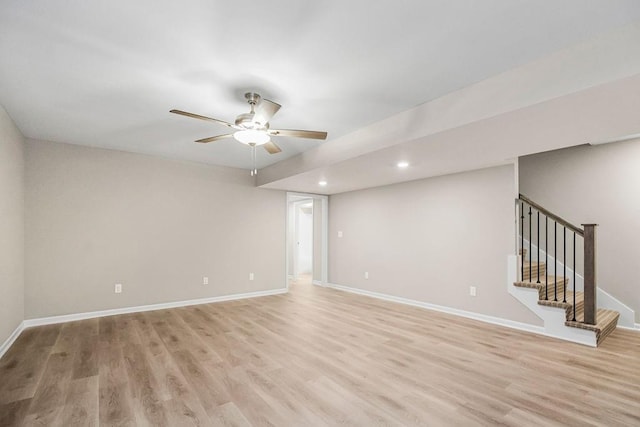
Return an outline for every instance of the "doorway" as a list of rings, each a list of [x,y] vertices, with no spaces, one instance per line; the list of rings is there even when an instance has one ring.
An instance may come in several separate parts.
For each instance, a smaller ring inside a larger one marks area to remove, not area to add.
[[[296,244],[294,247],[294,268],[293,270],[294,280],[299,280],[301,275],[312,276],[313,272],[313,200],[311,199],[296,206],[295,211],[295,236]]]
[[[328,223],[327,219],[328,211],[328,197],[314,194],[296,193],[288,192],[287,196],[286,257],[287,281],[287,289],[291,281],[303,284],[325,285],[327,280],[327,259]]]

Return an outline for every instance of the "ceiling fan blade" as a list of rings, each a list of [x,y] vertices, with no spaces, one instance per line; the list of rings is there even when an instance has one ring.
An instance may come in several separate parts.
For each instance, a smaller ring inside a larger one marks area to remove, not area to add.
[[[276,154],[282,151],[280,147],[276,145],[273,141],[271,141],[267,143],[263,145],[263,146],[268,153],[271,154]]]
[[[319,139],[323,140],[327,138],[327,132],[302,130],[280,129],[282,130],[274,129],[268,130],[269,135],[278,136],[284,136],[306,138],[315,139]]]
[[[234,125],[225,121],[196,114],[183,111],[174,109],[170,110],[170,112],[171,113],[182,115],[188,117],[194,118],[202,120],[215,122],[229,127],[235,127]]]
[[[281,105],[269,100],[265,99],[261,99],[254,109],[255,113],[253,121],[259,123],[264,126],[269,122],[274,115],[278,112],[281,107]]]
[[[202,139],[197,140],[194,142],[203,143],[207,143],[212,142],[223,139],[228,138],[233,136],[233,134],[225,134],[223,135],[219,135]]]

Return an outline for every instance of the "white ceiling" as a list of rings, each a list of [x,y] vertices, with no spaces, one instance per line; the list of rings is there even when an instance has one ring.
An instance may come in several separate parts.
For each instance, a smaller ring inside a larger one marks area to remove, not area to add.
[[[0,1],[0,101],[26,137],[137,152],[221,165],[250,168],[249,148],[229,139],[202,146],[192,140],[227,132],[223,126],[168,114],[172,107],[231,121],[248,108],[241,95],[251,89],[283,105],[271,126],[329,131],[329,141],[402,111],[640,18],[640,3],[636,0],[568,0],[558,1],[520,0],[336,1],[304,2],[293,0],[237,2],[207,0],[178,2],[139,0],[129,2],[69,0],[64,2],[5,0]],[[259,150],[258,167],[263,167],[317,146],[320,142],[288,138],[276,138],[284,152],[273,156]]]

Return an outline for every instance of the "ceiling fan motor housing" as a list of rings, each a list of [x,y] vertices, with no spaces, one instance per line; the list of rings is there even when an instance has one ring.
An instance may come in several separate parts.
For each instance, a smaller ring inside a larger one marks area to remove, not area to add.
[[[249,113],[243,113],[237,116],[235,123],[238,126],[248,129],[253,129],[255,125],[253,121],[255,113],[251,112]]]
[[[238,115],[235,121],[235,124],[245,129],[260,130],[267,130],[269,126],[268,123],[261,123],[255,121],[255,106],[260,102],[261,98],[259,94],[251,92],[245,93],[245,97],[251,108],[251,110],[249,113],[245,113]]]

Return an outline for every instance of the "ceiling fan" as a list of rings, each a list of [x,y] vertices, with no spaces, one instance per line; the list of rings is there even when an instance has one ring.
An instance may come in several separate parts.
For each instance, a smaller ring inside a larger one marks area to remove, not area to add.
[[[171,113],[217,123],[224,125],[235,130],[235,132],[201,139],[194,141],[200,143],[207,143],[231,137],[238,141],[251,147],[253,165],[251,176],[257,175],[255,146],[263,146],[268,153],[273,154],[281,152],[280,148],[271,140],[271,136],[284,136],[324,140],[327,136],[327,132],[285,129],[270,129],[269,122],[282,106],[263,98],[258,93],[248,92],[245,97],[250,107],[250,111],[237,116],[234,124],[221,120],[175,109],[170,110]]]

